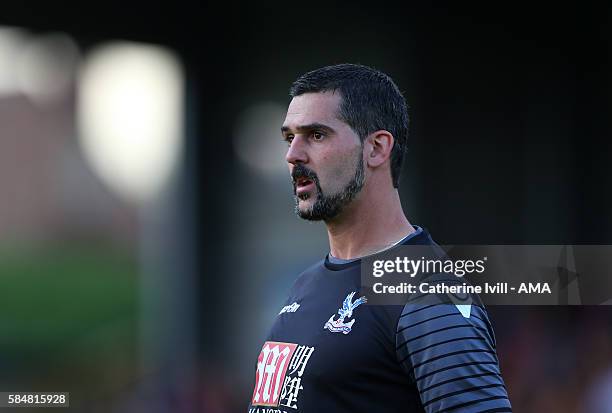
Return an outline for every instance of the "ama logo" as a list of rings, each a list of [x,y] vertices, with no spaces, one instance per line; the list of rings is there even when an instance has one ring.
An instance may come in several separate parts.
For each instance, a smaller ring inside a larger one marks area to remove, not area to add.
[[[551,290],[548,283],[522,283],[519,287],[518,293],[525,293],[529,294],[531,293],[542,294],[544,293],[551,294]]]

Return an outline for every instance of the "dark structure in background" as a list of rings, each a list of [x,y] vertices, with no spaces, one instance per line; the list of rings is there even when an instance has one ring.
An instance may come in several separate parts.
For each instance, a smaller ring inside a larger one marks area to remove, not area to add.
[[[446,7],[377,5],[368,7],[301,4],[297,10],[285,4],[269,5],[164,8],[154,4],[112,6],[100,3],[73,10],[49,8],[3,12],[2,22],[38,30],[63,30],[73,35],[84,48],[112,37],[169,45],[181,55],[188,72],[188,152],[186,170],[197,211],[200,310],[201,320],[199,341],[202,367],[223,376],[223,363],[233,357],[225,348],[227,303],[235,285],[224,273],[233,260],[226,233],[233,217],[227,204],[236,198],[224,178],[231,175],[236,163],[229,134],[239,110],[263,97],[288,102],[287,87],[296,76],[314,67],[347,61],[371,65],[389,73],[402,88],[411,107],[410,144],[400,189],[408,212],[415,211],[415,222],[427,227],[442,244],[612,244],[612,173],[610,169],[612,100],[610,54],[612,47],[612,10],[584,4],[562,8],[508,6],[470,9],[461,3]],[[596,334],[610,352],[612,311],[608,308],[490,308],[498,336],[502,367],[510,377],[519,377],[520,351],[528,344],[520,339],[526,328],[543,328],[550,335],[532,345],[555,346],[557,341],[574,343],[579,335]],[[508,379],[509,393],[517,411],[555,410],[556,406],[538,404],[538,396]],[[244,408],[251,389],[231,389],[231,397],[245,400],[236,407]],[[578,374],[576,364],[552,370],[552,374]],[[577,357],[575,351],[594,351],[576,344],[559,357]],[[572,384],[566,380],[553,388],[561,393]],[[254,358],[258,343],[249,344]],[[597,332],[585,329],[585,321]]]

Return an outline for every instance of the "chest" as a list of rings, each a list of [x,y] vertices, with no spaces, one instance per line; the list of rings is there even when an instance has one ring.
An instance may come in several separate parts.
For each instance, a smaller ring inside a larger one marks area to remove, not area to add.
[[[289,297],[287,304],[276,318],[258,358],[255,389],[253,399],[257,404],[296,409],[299,403],[303,405],[314,398],[319,400],[326,395],[337,393],[347,394],[360,391],[371,386],[372,380],[387,381],[395,374],[400,374],[396,361],[393,322],[389,314],[378,307],[367,305],[367,299],[359,291],[359,287],[353,282],[341,286],[335,285],[299,290]]]

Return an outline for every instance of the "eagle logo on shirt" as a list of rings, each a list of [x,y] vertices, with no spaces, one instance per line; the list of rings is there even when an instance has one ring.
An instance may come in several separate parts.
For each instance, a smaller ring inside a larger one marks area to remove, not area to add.
[[[341,332],[346,335],[352,330],[352,327],[356,320],[354,319],[349,322],[343,322],[347,318],[351,318],[354,309],[360,305],[367,302],[367,299],[364,295],[352,303],[352,300],[356,292],[350,292],[345,299],[342,306],[338,311],[338,319],[334,320],[335,314],[333,314],[325,324],[323,329],[327,329],[332,332]]]

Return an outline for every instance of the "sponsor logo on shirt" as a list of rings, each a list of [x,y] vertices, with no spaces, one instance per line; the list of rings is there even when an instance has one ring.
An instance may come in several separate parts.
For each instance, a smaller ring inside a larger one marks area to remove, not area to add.
[[[290,343],[267,341],[263,346],[258,358],[255,387],[251,403],[253,406],[286,407],[293,409],[298,409],[298,399],[300,392],[303,388],[301,381],[307,364],[315,348],[307,346]]]
[[[340,332],[346,335],[352,331],[352,327],[356,320],[354,319],[349,322],[345,322],[344,319],[352,317],[353,310],[363,303],[367,302],[367,298],[365,296],[361,297],[354,302],[351,301],[356,292],[349,293],[344,301],[342,307],[338,311],[338,319],[334,321],[335,314],[333,314],[325,324],[323,329],[327,329],[332,332]]]
[[[301,305],[296,302],[295,302],[291,304],[283,307],[279,313],[279,315],[285,313],[292,313],[297,311],[300,306]]]

